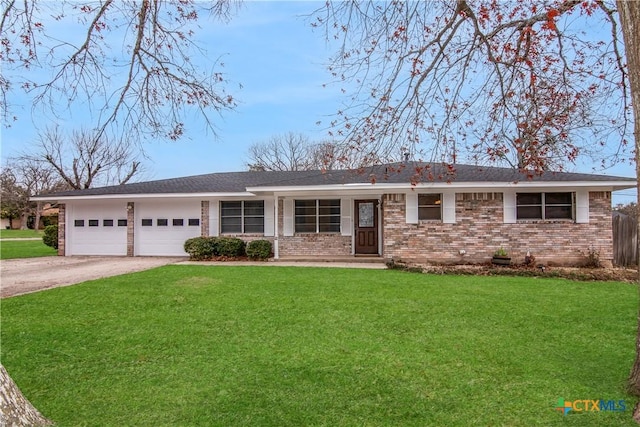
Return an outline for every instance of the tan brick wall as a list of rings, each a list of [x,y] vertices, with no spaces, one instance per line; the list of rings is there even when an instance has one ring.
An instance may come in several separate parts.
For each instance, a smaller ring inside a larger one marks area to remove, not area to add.
[[[57,256],[65,256],[66,228],[66,204],[59,204],[58,207],[59,211],[58,216],[58,245]]]
[[[202,237],[206,237],[210,235],[210,223],[209,225],[210,217],[210,205],[209,201],[201,201],[201,221],[200,219],[201,235]]]
[[[283,257],[290,256],[343,256],[352,254],[352,236],[343,236],[339,233],[295,233],[294,236],[283,236],[283,221],[284,210],[283,201],[279,199],[278,214],[278,225],[279,235],[278,240],[279,256]]]
[[[127,257],[133,257],[135,252],[134,250],[135,240],[135,202],[128,202],[126,207],[127,213]]]
[[[304,233],[291,236],[279,236],[279,256],[343,256],[351,254],[351,247],[352,237],[333,233]]]
[[[514,263],[522,263],[528,250],[536,257],[536,262],[552,265],[571,265],[583,263],[591,247],[598,251],[603,262],[611,261],[612,257],[611,192],[593,192],[589,194],[590,212],[588,225],[565,221],[539,221],[504,224],[502,195],[498,193],[469,194],[456,194],[456,224],[422,221],[418,224],[405,224],[405,197],[401,194],[385,195],[383,206],[384,229],[383,254],[385,258],[426,263],[478,263],[489,262],[494,251],[502,246],[508,251]],[[464,255],[459,254],[461,250],[465,251]]]

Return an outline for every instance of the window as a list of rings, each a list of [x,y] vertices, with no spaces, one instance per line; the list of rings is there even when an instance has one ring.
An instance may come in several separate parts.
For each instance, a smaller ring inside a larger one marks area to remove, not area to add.
[[[199,218],[190,218],[188,221],[188,225],[191,226],[198,226],[200,225],[200,221]]]
[[[103,222],[103,226],[106,227],[112,227],[114,225],[114,221],[111,219],[104,219]]]
[[[440,194],[418,194],[418,220],[442,220],[442,199]]]
[[[333,232],[340,232],[340,199],[329,199],[327,200],[295,200],[295,232],[302,233]]]
[[[163,219],[157,219],[157,226],[168,226],[168,219],[167,219],[161,218]]]
[[[127,224],[127,219],[118,219],[117,225],[120,226],[127,226],[128,222]]]
[[[95,219],[90,219],[88,222],[89,227],[98,227],[99,225],[99,220]]]
[[[574,219],[574,213],[573,193],[567,192],[562,193],[519,193],[516,195],[517,219],[526,220],[533,220]]]
[[[222,201],[220,204],[220,220],[222,233],[264,233],[264,201]]]
[[[74,220],[74,226],[77,227],[84,227],[84,220]]]
[[[142,219],[141,221],[141,225],[144,226],[152,226],[152,219]]]
[[[176,219],[174,218],[172,221],[172,225],[175,226],[183,226],[184,224],[184,220],[182,218]]]

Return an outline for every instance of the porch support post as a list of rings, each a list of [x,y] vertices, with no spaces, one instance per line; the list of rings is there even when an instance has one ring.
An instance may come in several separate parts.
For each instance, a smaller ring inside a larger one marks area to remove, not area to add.
[[[278,245],[279,237],[279,197],[276,195],[274,195],[275,202],[274,203],[274,215],[275,219],[274,224],[274,244],[273,242],[274,259],[279,259],[279,243]]]
[[[209,224],[210,220],[210,204],[208,200],[206,201],[201,201],[201,237],[208,237],[210,234],[210,228]]]
[[[126,210],[127,212],[127,257],[134,257],[135,228],[135,202],[127,202]]]
[[[66,238],[66,204],[62,203],[58,205],[59,212],[58,213],[58,245],[57,256],[65,256]]]

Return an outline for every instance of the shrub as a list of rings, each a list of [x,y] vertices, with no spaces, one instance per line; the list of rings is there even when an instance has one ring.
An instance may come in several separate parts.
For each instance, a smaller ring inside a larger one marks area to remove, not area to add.
[[[246,255],[246,243],[242,239],[230,237],[222,237],[218,238],[216,243],[217,255],[229,257],[238,257]]]
[[[600,251],[591,245],[587,252],[586,256],[585,267],[590,268],[602,268],[602,263],[600,259]]]
[[[184,244],[184,249],[189,255],[191,260],[202,260],[209,259],[217,255],[217,238],[213,237],[195,237],[187,240]]]
[[[45,216],[41,217],[41,221],[43,225],[46,229],[47,226],[53,225],[57,225],[58,223],[58,215],[51,215],[49,216]]]
[[[266,240],[253,240],[247,244],[246,249],[246,253],[248,257],[252,260],[264,260],[268,259],[271,255],[272,251],[272,245],[270,241]]]
[[[58,250],[58,225],[49,225],[45,227],[43,237],[43,242],[44,244]]]

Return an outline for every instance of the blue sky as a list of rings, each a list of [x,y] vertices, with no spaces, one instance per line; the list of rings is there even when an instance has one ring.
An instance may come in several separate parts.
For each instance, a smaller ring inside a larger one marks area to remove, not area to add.
[[[325,84],[332,80],[325,66],[332,49],[325,41],[321,30],[313,31],[305,17],[323,3],[302,1],[279,2],[273,1],[256,1],[244,3],[228,24],[203,22],[197,34],[211,61],[222,56],[225,73],[230,80],[229,91],[240,101],[237,109],[216,119],[217,138],[204,132],[204,125],[197,121],[190,123],[190,138],[171,143],[163,142],[147,143],[144,147],[149,159],[145,161],[146,171],[142,179],[147,180],[225,171],[236,171],[246,169],[248,147],[254,143],[264,141],[275,135],[290,132],[305,134],[312,140],[324,140],[327,132],[318,121],[326,124],[345,100],[338,86]],[[19,120],[9,128],[2,128],[2,161],[23,151],[25,142],[35,140],[37,135],[36,125],[42,126],[42,117],[31,117],[28,98],[17,97],[11,100],[19,105]],[[634,168],[630,165],[621,165],[605,173],[614,175],[634,176]],[[635,192],[629,190],[616,195],[613,203],[635,201]],[[591,165],[575,166],[575,171],[591,172]],[[68,120],[69,126],[78,126],[73,120]]]

